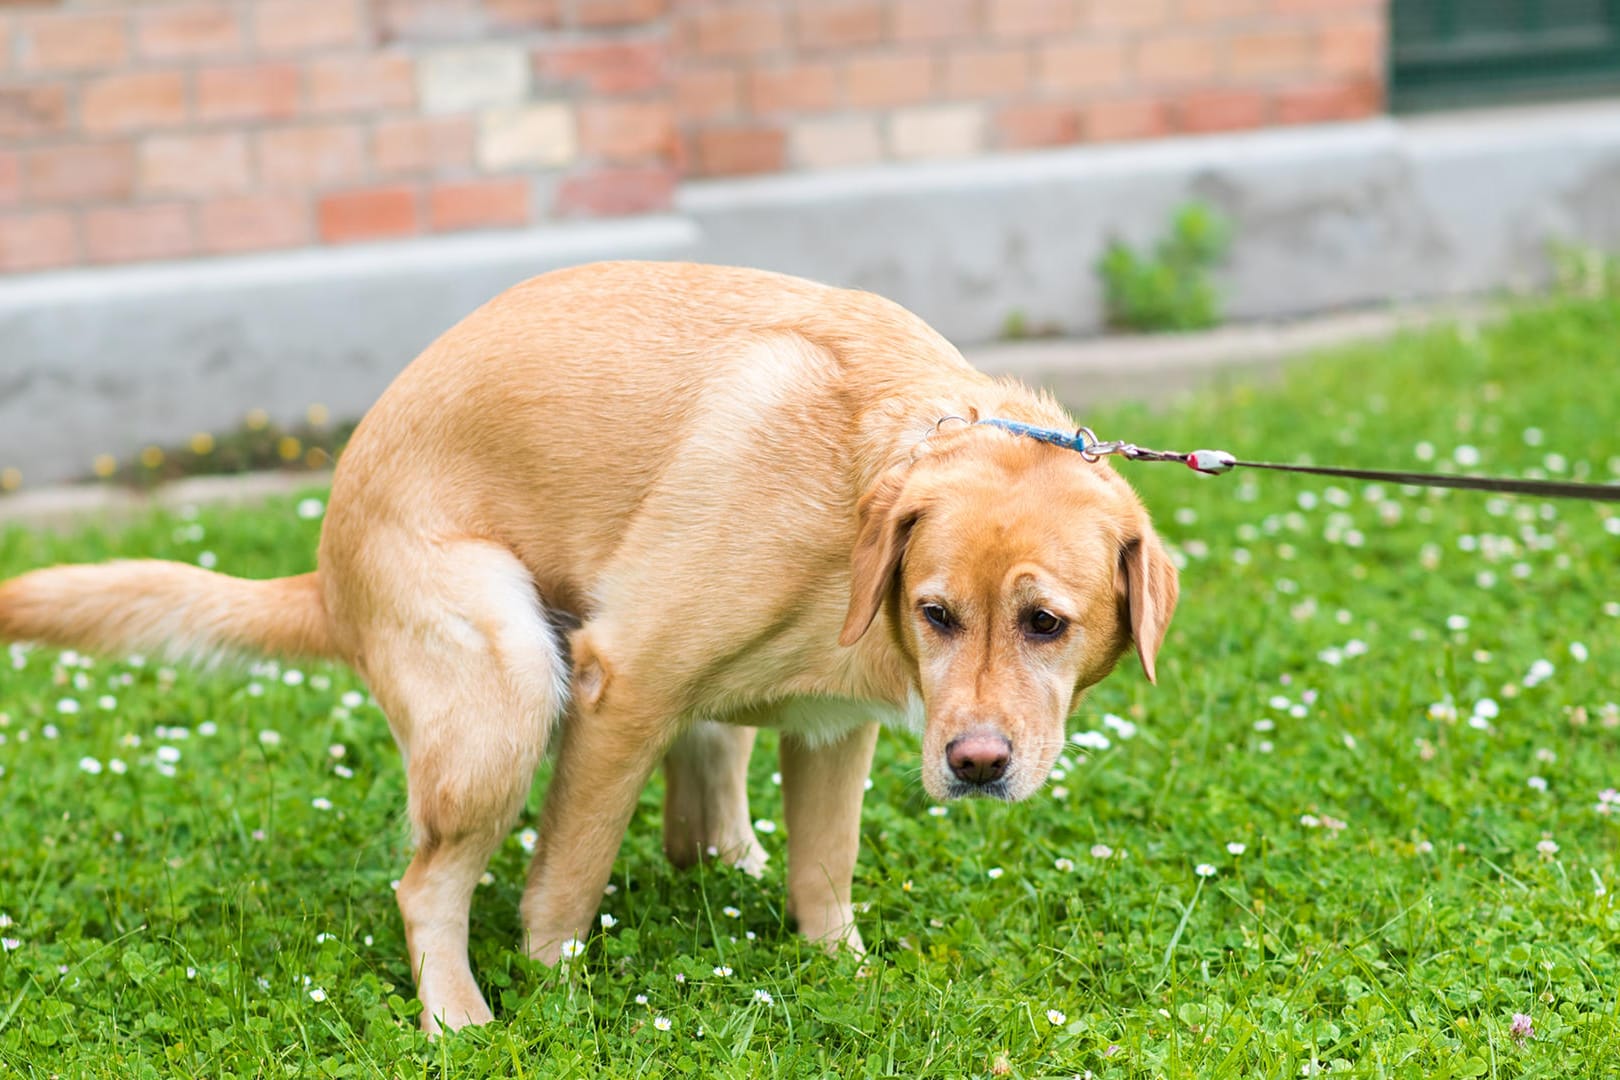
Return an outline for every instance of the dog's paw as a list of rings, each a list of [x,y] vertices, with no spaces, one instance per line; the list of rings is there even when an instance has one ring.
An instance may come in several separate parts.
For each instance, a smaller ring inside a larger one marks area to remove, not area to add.
[[[755,838],[750,837],[748,844],[738,853],[730,859],[732,865],[752,877],[758,879],[763,878],[769,856]]]

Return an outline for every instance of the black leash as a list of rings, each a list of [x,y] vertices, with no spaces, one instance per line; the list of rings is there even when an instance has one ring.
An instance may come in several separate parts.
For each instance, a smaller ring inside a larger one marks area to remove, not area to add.
[[[1469,476],[1243,461],[1224,451],[1203,449],[1185,453],[1147,449],[1125,441],[1102,441],[1088,427],[1080,427],[1073,435],[1014,421],[991,418],[978,422],[1079,452],[1088,461],[1095,462],[1106,456],[1120,456],[1132,461],[1167,461],[1181,463],[1202,474],[1219,475],[1240,467],[1392,483],[1402,485],[1475,490],[1553,498],[1567,498],[1620,503],[1620,484],[1607,484]]]

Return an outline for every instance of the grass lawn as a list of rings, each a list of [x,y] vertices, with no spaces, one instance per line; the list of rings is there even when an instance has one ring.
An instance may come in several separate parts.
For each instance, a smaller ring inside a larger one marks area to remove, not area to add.
[[[782,831],[761,833],[774,862],[763,883],[723,868],[676,874],[659,854],[657,783],[645,794],[602,908],[616,920],[567,971],[537,968],[515,952],[527,832],[499,852],[473,909],[474,962],[499,1022],[431,1044],[419,1035],[391,882],[407,863],[403,776],[383,718],[346,669],[264,667],[197,675],[148,662],[0,648],[0,1076],[884,1076],[1578,1077],[1620,1075],[1620,796],[1620,515],[1611,507],[1345,485],[1266,473],[1204,479],[1170,466],[1125,465],[1184,560],[1182,602],[1153,687],[1123,663],[1071,723],[1077,739],[1047,787],[1026,803],[931,806],[919,787],[913,740],[885,733],[868,798],[857,883],[870,968],[802,946],[783,922]],[[1174,447],[1216,445],[1243,456],[1605,478],[1620,472],[1620,301],[1571,298],[1478,332],[1445,330],[1324,358],[1275,387],[1220,392],[1173,412],[1079,411],[1103,435]],[[0,577],[55,561],[150,555],[205,563],[249,577],[296,573],[312,567],[321,505],[312,500],[151,520],[113,535],[0,535]],[[782,820],[769,734],[753,762],[756,817]]]

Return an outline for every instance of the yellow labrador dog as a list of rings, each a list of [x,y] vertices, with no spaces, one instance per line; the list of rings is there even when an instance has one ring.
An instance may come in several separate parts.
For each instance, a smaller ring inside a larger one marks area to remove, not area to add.
[[[621,261],[551,272],[506,291],[446,333],[401,374],[360,424],[336,471],[315,574],[251,582],[172,562],[136,561],[35,570],[0,587],[0,637],[112,652],[165,650],[181,658],[262,652],[340,659],[361,673],[384,710],[405,760],[416,851],[397,893],[428,1032],[491,1019],[466,957],[470,900],[488,859],[514,823],[541,758],[555,740],[557,761],[522,905],[529,954],[548,963],[588,933],[638,794],[661,759],[667,775],[664,847],[678,865],[717,852],[757,872],[765,858],[751,829],[744,779],[755,726],[779,728],[791,912],[807,937],[860,949],[850,895],[863,790],[880,722],[922,716],[922,783],[933,797],[1026,798],[1048,775],[1082,691],[1104,677],[1133,642],[1149,678],[1178,593],[1177,575],[1135,494],[1109,465],[978,420],[995,418],[1070,430],[1074,422],[1050,399],[979,373],[920,319],[880,297],[755,270]]]

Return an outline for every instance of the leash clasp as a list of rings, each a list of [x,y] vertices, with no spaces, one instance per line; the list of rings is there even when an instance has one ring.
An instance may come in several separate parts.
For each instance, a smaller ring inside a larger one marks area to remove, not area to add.
[[[1090,428],[1082,426],[1077,430],[1077,437],[1083,441],[1082,457],[1089,462],[1095,463],[1105,456],[1118,455],[1132,461],[1169,461],[1183,463],[1195,471],[1210,475],[1221,475],[1235,467],[1236,461],[1233,455],[1221,450],[1197,450],[1187,453],[1154,450],[1121,440],[1100,441]]]

